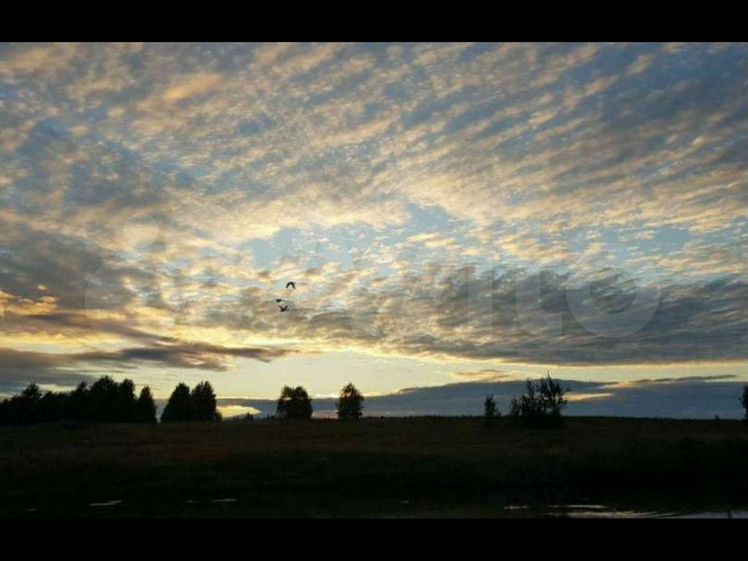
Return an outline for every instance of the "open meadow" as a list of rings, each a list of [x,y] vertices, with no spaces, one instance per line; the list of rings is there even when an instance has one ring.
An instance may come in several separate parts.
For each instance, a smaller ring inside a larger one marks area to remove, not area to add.
[[[0,429],[0,515],[4,517],[215,516],[281,517],[498,516],[530,515],[545,504],[614,504],[617,508],[644,511],[745,510],[748,503],[748,426],[738,421],[700,421],[612,418],[567,418],[560,429],[522,429],[503,418],[487,429],[482,418],[366,418],[348,423],[330,420],[159,424],[155,425],[114,424],[102,425],[62,424]]]

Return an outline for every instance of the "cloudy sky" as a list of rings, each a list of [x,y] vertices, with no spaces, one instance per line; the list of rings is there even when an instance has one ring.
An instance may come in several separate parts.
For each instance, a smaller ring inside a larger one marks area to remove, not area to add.
[[[316,397],[331,396],[350,380],[369,396],[432,386],[473,387],[545,374],[583,382],[592,400],[609,400],[610,389],[656,384],[656,394],[692,393],[696,379],[713,391],[746,380],[748,317],[748,45],[739,44],[8,44],[0,45],[0,394],[11,394],[32,381],[56,390],[106,374],[152,386],[157,397],[166,398],[177,383],[209,379],[225,403],[276,397],[282,384],[302,384]],[[281,313],[274,299],[285,298],[289,311]]]

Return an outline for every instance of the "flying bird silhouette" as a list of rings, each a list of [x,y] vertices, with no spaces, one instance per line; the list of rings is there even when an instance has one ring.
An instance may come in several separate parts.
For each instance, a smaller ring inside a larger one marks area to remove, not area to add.
[[[276,298],[276,302],[278,303],[283,301],[284,300],[280,298]]]
[[[289,281],[286,285],[286,288],[287,290],[290,286],[293,289],[295,289],[295,283],[293,281]]]
[[[288,305],[284,306],[279,306],[281,312],[284,312],[288,310]]]

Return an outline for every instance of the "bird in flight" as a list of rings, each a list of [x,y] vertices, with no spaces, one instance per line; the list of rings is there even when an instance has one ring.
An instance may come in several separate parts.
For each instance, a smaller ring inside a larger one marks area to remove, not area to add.
[[[288,310],[288,305],[284,306],[279,306],[281,312],[284,312]]]
[[[279,303],[283,301],[284,300],[280,298],[276,298],[276,303]]]
[[[295,289],[295,282],[291,281],[289,281],[286,285],[286,289],[290,288]]]

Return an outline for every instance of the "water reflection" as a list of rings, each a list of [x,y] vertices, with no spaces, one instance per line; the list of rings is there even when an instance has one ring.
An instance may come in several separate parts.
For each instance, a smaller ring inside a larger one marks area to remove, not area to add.
[[[706,512],[690,514],[675,514],[667,517],[674,518],[729,518],[748,519],[748,511],[732,511],[722,512],[716,511],[718,512]]]
[[[348,512],[348,515],[372,517],[422,517],[426,518],[448,516],[464,517],[515,518],[627,518],[724,519],[732,518],[748,519],[748,509],[741,506],[735,510],[714,508],[710,510],[657,510],[656,506],[651,510],[639,509],[635,506],[615,506],[595,503],[585,504],[489,504],[442,505],[433,503],[423,504],[419,500],[397,499],[382,509],[382,504],[366,506],[359,504],[355,512]],[[217,512],[229,512],[222,509],[222,505],[237,504],[229,511],[237,514],[250,513],[254,516],[262,516],[261,510],[257,510],[254,501],[248,501],[244,498],[228,497],[198,500],[193,498],[184,499],[184,503],[200,508],[207,508],[206,515],[211,512],[211,507]],[[144,505],[118,499],[87,503],[88,508],[102,512],[118,506],[117,513],[138,512]],[[16,512],[31,516],[38,516],[48,512],[48,505],[42,508],[38,505],[19,506]],[[294,511],[283,514],[295,516]],[[332,515],[326,509],[323,515]]]
[[[533,511],[533,514],[539,517],[597,518],[690,518],[694,519],[707,518],[748,518],[748,510],[734,510],[695,512],[651,511],[641,511],[616,508],[604,505],[583,505],[576,504],[572,505],[546,505],[541,507],[526,505],[511,505],[503,508],[512,517],[512,512],[518,510]]]
[[[94,502],[89,504],[90,507],[107,507],[116,506],[122,503],[124,501],[120,500],[111,500],[107,501],[99,502]]]

